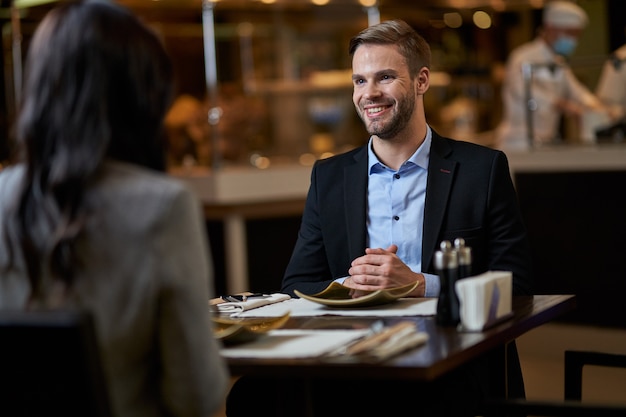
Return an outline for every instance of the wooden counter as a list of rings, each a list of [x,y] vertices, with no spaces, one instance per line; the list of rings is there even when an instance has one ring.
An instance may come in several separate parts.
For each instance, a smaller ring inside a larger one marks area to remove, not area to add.
[[[249,275],[248,233],[246,222],[252,219],[273,219],[289,217],[299,217],[302,213],[309,185],[311,167],[292,164],[262,169],[241,167],[225,168],[214,174],[205,169],[174,170],[172,174],[188,183],[196,192],[204,204],[204,211],[207,221],[221,221],[224,225],[225,291],[229,293],[238,293],[252,288]],[[273,255],[285,263],[291,250],[287,247],[287,253]],[[273,278],[276,282],[280,282],[282,276]],[[297,228],[292,234],[295,243]],[[264,246],[261,250],[269,250]]]
[[[515,173],[544,172],[584,172],[615,171],[626,170],[626,144],[605,144],[601,145],[567,145],[548,147],[540,147],[529,151],[507,152],[509,160],[511,171]]]

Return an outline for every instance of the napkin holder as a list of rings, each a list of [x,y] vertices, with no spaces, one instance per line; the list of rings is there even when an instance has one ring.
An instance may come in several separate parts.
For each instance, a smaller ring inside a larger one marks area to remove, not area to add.
[[[512,317],[512,273],[507,271],[489,271],[482,274],[458,280],[455,286],[460,304],[460,316],[462,329],[468,331],[482,331],[502,321]]]

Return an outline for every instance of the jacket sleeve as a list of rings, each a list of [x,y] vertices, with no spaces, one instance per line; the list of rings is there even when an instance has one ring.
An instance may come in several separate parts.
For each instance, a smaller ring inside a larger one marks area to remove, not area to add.
[[[161,358],[161,395],[171,416],[209,416],[217,411],[225,399],[229,376],[226,365],[219,352],[218,341],[212,336],[208,301],[213,295],[214,288],[207,236],[200,211],[200,203],[190,191],[184,189],[173,198],[171,209],[163,223],[162,259],[158,317],[159,327],[158,341]]]
[[[332,276],[327,257],[319,210],[318,182],[317,177],[317,164],[312,168],[311,182],[296,243],[290,260],[286,269],[282,284],[281,292],[295,296],[293,290],[297,288],[298,290],[308,294],[313,294],[321,291],[337,278]]]
[[[527,234],[517,197],[509,169],[508,161],[504,153],[498,151],[493,161],[493,168],[491,172],[490,185],[488,200],[487,225],[486,229],[488,234],[487,245],[487,270],[503,270],[512,271],[513,277],[513,295],[532,295],[532,262]]]

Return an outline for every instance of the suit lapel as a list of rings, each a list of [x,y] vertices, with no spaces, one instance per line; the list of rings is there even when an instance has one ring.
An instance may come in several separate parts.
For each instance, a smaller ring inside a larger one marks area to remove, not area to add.
[[[422,270],[427,271],[431,270],[432,259],[434,252],[439,246],[438,238],[447,208],[451,188],[457,164],[454,160],[447,159],[452,150],[449,146],[437,133],[433,132],[428,171],[428,179],[426,191],[425,210],[424,214],[425,220],[424,225],[422,247]]]
[[[355,163],[345,167],[343,180],[344,194],[344,213],[348,236],[348,249],[351,260],[364,254],[366,243],[367,184],[368,180],[367,165],[367,147],[363,146],[360,151],[354,155]]]

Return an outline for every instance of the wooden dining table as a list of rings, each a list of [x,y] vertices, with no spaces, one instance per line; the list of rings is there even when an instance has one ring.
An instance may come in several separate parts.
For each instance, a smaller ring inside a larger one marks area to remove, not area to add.
[[[513,316],[482,331],[465,331],[452,327],[437,326],[434,316],[370,317],[323,316],[307,317],[293,317],[282,327],[286,329],[362,329],[370,327],[374,321],[383,320],[387,326],[400,321],[413,320],[418,330],[428,333],[427,342],[387,360],[374,363],[356,358],[348,361],[336,361],[331,358],[226,358],[232,376],[252,375],[277,377],[282,376],[319,378],[384,378],[428,381],[433,380],[485,353],[504,346],[529,331],[553,320],[559,316],[574,309],[576,304],[575,295],[536,295],[513,297],[512,307]]]
[[[482,331],[464,331],[457,327],[449,327],[437,325],[435,316],[411,316],[391,317],[329,315],[291,317],[282,328],[307,330],[364,329],[370,328],[374,322],[382,320],[386,326],[408,321],[414,322],[418,331],[427,333],[428,338],[425,343],[383,361],[373,362],[356,357],[337,361],[331,356],[291,358],[225,357],[232,377],[249,376],[267,377],[287,382],[276,393],[283,408],[276,410],[277,416],[292,416],[313,417],[309,383],[317,379],[341,379],[398,380],[427,382],[432,381],[482,355],[489,354],[494,360],[492,364],[493,377],[502,379],[502,384],[497,384],[488,397],[495,400],[509,398],[508,360],[509,344],[524,333],[551,321],[576,308],[575,295],[536,295],[532,296],[512,297],[512,315]],[[289,384],[295,377],[306,384],[295,390]]]

